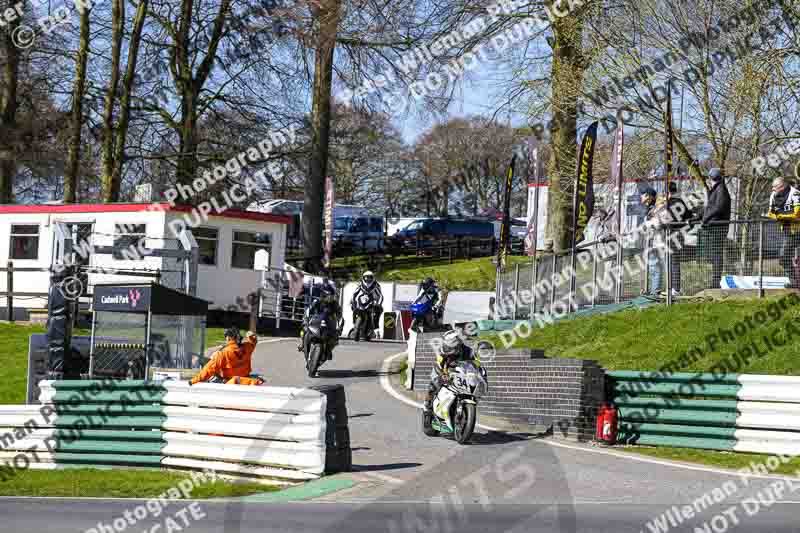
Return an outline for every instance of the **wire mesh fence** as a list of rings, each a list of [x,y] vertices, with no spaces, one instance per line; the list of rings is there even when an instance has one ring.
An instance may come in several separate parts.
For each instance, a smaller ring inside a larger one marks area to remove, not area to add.
[[[519,264],[498,276],[498,301],[496,319],[528,319],[531,314],[560,313],[598,305],[630,301],[643,295],[664,300],[669,304],[683,297],[695,297],[710,289],[726,290],[737,289],[759,290],[761,296],[767,289],[797,288],[800,284],[800,226],[768,220],[716,222],[704,224],[686,222],[663,225],[624,235],[619,240],[613,237],[579,246],[573,259],[573,253],[539,253],[535,263]]]

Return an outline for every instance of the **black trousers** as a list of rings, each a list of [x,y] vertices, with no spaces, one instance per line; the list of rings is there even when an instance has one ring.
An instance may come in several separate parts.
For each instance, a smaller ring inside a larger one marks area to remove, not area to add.
[[[800,247],[800,232],[791,235],[788,228],[781,233],[781,240],[780,261],[785,275],[790,279],[792,288],[800,286],[800,282],[797,278],[794,262],[795,255]]]
[[[728,225],[715,225],[706,227],[707,237],[706,244],[712,265],[711,275],[708,281],[708,288],[720,288],[720,282],[722,275],[724,263],[724,252],[728,229]]]

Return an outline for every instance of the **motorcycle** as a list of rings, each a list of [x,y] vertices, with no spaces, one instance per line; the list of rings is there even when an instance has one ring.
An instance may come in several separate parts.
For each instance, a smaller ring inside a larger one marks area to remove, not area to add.
[[[368,294],[362,293],[357,298],[353,309],[354,327],[349,336],[364,339],[368,341],[375,338],[375,327],[373,317],[374,312],[372,299]]]
[[[436,436],[440,434],[453,434],[456,441],[460,444],[466,444],[472,435],[476,423],[478,399],[485,394],[488,389],[488,379],[485,369],[476,367],[472,361],[462,361],[449,371],[450,380],[442,386],[433,401],[433,415],[424,412],[422,421],[423,431],[426,436]]]
[[[312,378],[316,376],[317,371],[322,364],[327,361],[332,360],[332,351],[338,337],[338,331],[335,324],[330,319],[327,313],[322,312],[316,315],[310,319],[303,336],[305,364],[308,376]]]
[[[412,315],[412,321],[410,327],[411,330],[419,332],[421,325],[423,328],[438,327],[441,323],[442,313],[440,308],[435,308],[431,296],[423,292],[416,298],[409,308]]]

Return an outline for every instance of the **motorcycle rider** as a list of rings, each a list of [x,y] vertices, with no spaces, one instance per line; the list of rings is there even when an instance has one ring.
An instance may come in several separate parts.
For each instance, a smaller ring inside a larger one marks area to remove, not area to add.
[[[356,303],[361,295],[365,294],[369,296],[372,302],[372,306],[370,310],[372,314],[372,328],[374,329],[377,323],[377,320],[383,311],[382,307],[383,297],[379,283],[376,282],[374,274],[370,271],[365,271],[362,276],[362,280],[352,297],[351,302],[351,310],[355,312],[356,308]],[[359,343],[360,337],[360,331],[355,330],[355,341]],[[369,336],[367,336],[366,341],[369,341]]]
[[[427,425],[433,414],[433,401],[439,391],[449,380],[449,371],[458,361],[472,361],[476,368],[480,368],[480,360],[473,350],[466,346],[457,331],[451,330],[443,335],[441,344],[436,351],[437,353],[436,360],[431,373],[431,378],[426,399],[424,403],[424,412]]]
[[[225,382],[235,377],[245,378],[251,374],[251,361],[252,351],[242,350],[239,344],[240,337],[239,330],[232,326],[224,331],[226,344],[222,349],[214,353],[209,361],[190,382],[191,385],[207,381],[214,377],[220,378]]]
[[[431,277],[427,277],[418,285],[418,293],[416,300],[425,295],[431,300],[433,314],[435,318],[440,318],[440,298],[438,286],[436,285],[435,280]]]
[[[336,324],[340,335],[343,327],[343,323],[342,310],[337,298],[335,285],[329,279],[324,279],[320,287],[320,294],[319,298],[315,298],[312,303],[306,310],[303,320],[298,347],[298,351],[303,352],[304,348],[303,341],[305,330],[311,318],[315,316],[322,311],[326,311],[331,321]],[[338,339],[334,341],[334,345],[338,343]]]

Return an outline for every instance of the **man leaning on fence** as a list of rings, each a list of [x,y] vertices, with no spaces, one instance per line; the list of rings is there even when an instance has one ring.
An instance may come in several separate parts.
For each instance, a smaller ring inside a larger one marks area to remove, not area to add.
[[[781,262],[785,275],[790,278],[790,287],[795,288],[800,287],[800,261],[797,257],[798,248],[800,248],[800,190],[789,185],[785,179],[780,177],[773,180],[772,193],[770,197],[768,217],[778,221],[781,231],[781,248],[780,252]]]
[[[708,282],[708,288],[719,288],[724,262],[724,252],[731,212],[731,198],[720,168],[712,168],[709,172],[708,178],[710,186],[708,197],[703,214],[701,228],[705,235],[709,255],[712,265],[711,276]]]

